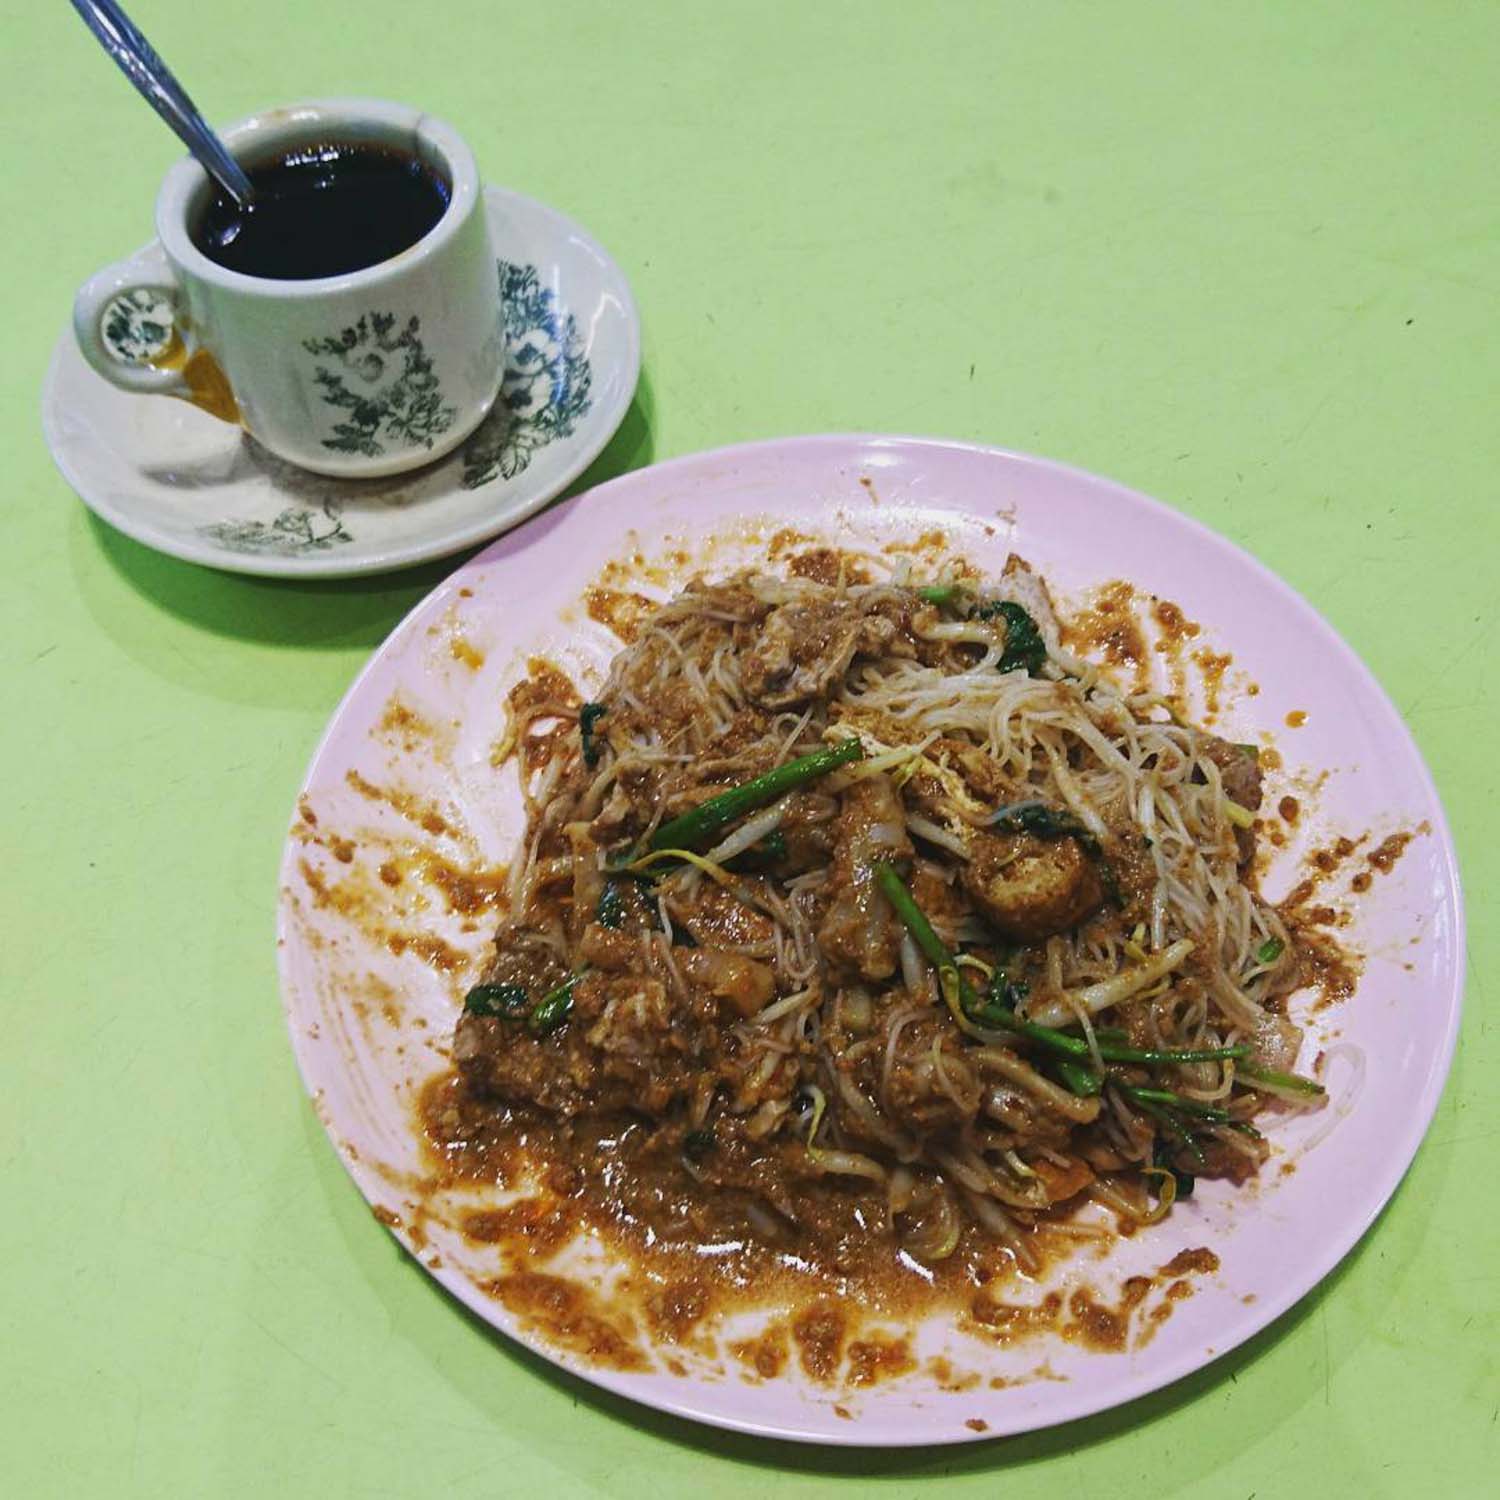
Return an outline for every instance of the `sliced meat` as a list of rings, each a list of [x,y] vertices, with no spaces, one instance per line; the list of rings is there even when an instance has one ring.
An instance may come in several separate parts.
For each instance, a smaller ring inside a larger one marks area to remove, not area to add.
[[[997,761],[982,748],[959,739],[939,738],[927,751],[928,757],[947,761],[960,775],[974,800],[997,806],[1023,800],[1025,794],[1021,786],[1004,772]]]
[[[901,937],[889,905],[874,884],[872,866],[875,861],[908,859],[914,851],[907,833],[901,801],[888,777],[880,773],[855,783],[846,794],[836,827],[831,900],[818,931],[818,944],[829,959],[869,980],[887,979],[896,971]]]
[[[751,701],[773,710],[795,706],[823,693],[830,684],[843,675],[857,652],[879,650],[893,639],[897,627],[880,615],[865,615],[854,601],[834,599],[784,604],[771,611],[744,663],[744,686]]]
[[[776,986],[774,971],[768,966],[753,959],[709,947],[686,950],[677,955],[677,962],[689,981],[715,998],[727,1001],[742,1017],[748,1018],[757,1014],[772,999]]]
[[[597,843],[608,844],[619,840],[623,835],[638,833],[642,820],[625,786],[619,779],[612,784],[602,807],[590,825],[591,835]]]
[[[832,852],[834,827],[839,805],[838,800],[823,793],[798,792],[788,797],[785,804],[785,815],[779,829],[788,851],[779,869],[791,874],[823,864]]]
[[[607,1055],[645,1061],[653,1060],[670,1028],[672,1017],[665,986],[661,980],[637,975],[606,979],[590,998],[599,1002],[597,1017],[589,1024],[587,1010],[581,1005],[576,1025],[587,1025],[585,1041]]]
[[[659,1117],[675,1102],[685,1097],[703,1070],[705,1056],[713,1051],[685,1016],[673,1012],[664,984],[655,978],[592,971],[579,978],[568,1023],[548,1037],[535,1038],[522,1025],[502,1019],[466,1014],[455,1031],[454,1061],[473,1085],[504,1102],[529,1104],[563,1117],[619,1109]]]
[[[674,892],[666,902],[674,926],[682,926],[698,944],[770,956],[775,953],[775,925],[771,919],[733,893],[713,883],[705,882],[690,897]]]
[[[636,933],[627,931],[610,929],[594,921],[585,928],[579,946],[580,957],[591,967],[616,972],[626,971],[641,961],[640,941]]]
[[[1255,1050],[1253,1059],[1259,1066],[1276,1071],[1291,1072],[1295,1070],[1303,1039],[1302,1030],[1287,1018],[1265,1012],[1258,1020],[1252,1040]]]
[[[1199,733],[1197,751],[1218,769],[1226,796],[1252,813],[1260,809],[1263,795],[1262,778],[1258,752],[1252,747],[1244,747],[1210,734]],[[1253,829],[1235,827],[1234,831],[1241,864],[1252,858],[1255,850],[1255,834]]]
[[[1060,640],[1060,625],[1045,581],[1017,554],[1009,554],[998,588],[994,590],[996,597],[1010,600],[1022,606],[1037,624],[1040,633],[1049,650],[1057,651]]]
[[[970,840],[970,859],[961,880],[986,919],[1004,936],[1031,944],[1075,927],[1101,907],[1105,893],[1093,861],[1075,838],[1042,839],[1029,834],[994,835],[977,834]]]
[[[716,583],[708,583],[698,578],[688,584],[680,603],[695,611],[708,610],[737,621],[748,622],[760,619],[767,613],[768,605],[739,577]],[[669,605],[659,618],[666,618],[673,606]]]
[[[1218,768],[1226,795],[1252,812],[1258,811],[1262,801],[1262,776],[1258,752],[1252,747],[1243,747],[1213,735],[1201,734],[1199,738],[1200,753]]]
[[[944,1010],[905,1025],[881,1093],[892,1118],[920,1135],[963,1127],[974,1120],[983,1098],[982,1082],[962,1057],[950,1018]]]
[[[1089,1186],[1095,1175],[1093,1170],[1088,1163],[1076,1157],[1071,1159],[1067,1166],[1060,1166],[1045,1157],[1037,1156],[1029,1164],[1046,1189],[1050,1202],[1057,1204],[1072,1198]]]

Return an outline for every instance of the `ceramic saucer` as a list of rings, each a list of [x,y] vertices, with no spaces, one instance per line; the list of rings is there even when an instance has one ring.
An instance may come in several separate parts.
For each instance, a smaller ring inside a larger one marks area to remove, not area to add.
[[[84,361],[68,328],[54,350],[43,391],[43,430],[56,465],[87,506],[107,522],[148,547],[218,569],[270,576],[345,576],[385,570],[446,555],[498,534],[535,512],[573,481],[603,449],[627,411],[640,371],[640,323],[625,275],[604,250],[576,224],[547,206],[504,188],[485,189],[507,339],[507,373],[493,413],[455,453],[428,467],[384,479],[350,480],[317,475],[279,460],[238,430],[179,400],[123,393],[97,376]]]

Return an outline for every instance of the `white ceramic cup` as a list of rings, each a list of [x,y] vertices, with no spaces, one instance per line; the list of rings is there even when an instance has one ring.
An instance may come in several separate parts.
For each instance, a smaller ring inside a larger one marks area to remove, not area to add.
[[[306,280],[261,279],[221,267],[196,247],[190,232],[213,192],[209,177],[193,159],[182,160],[167,173],[156,202],[157,240],[141,252],[98,273],[76,294],[73,325],[80,350],[98,373],[126,391],[179,397],[241,427],[275,455],[312,471],[343,476],[384,476],[430,462],[460,444],[488,414],[503,374],[504,338],[495,253],[490,243],[481,184],[473,154],[450,126],[414,108],[378,101],[339,98],[258,113],[222,133],[232,154],[250,168],[296,147],[329,140],[385,145],[414,154],[450,186],[450,202],[437,224],[416,244],[384,262],[342,275]]]

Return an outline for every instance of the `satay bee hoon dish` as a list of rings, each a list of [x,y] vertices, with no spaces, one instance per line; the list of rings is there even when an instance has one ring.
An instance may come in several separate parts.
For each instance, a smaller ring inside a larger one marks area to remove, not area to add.
[[[1161,507],[1089,477],[995,452],[931,444],[822,439],[712,455],[626,478],[564,506],[530,551],[524,531],[467,565],[401,629],[352,692],[314,765],[288,848],[282,951],[294,1040],[331,1132],[380,1216],[447,1285],[493,1322],[596,1381],[672,1410],[755,1431],[848,1442],[929,1442],[1025,1429],[1129,1398],[1233,1346],[1325,1271],[1378,1208],[1421,1134],[1452,1045],[1447,1018],[1419,1057],[1392,1064],[1377,1053],[1419,971],[1456,1014],[1457,891],[1439,809],[1416,755],[1378,689],[1309,608],[1241,555]],[[1403,1080],[1418,1091],[1395,1117],[1370,1106]],[[601,518],[643,511],[637,534],[600,537]],[[1342,1177],[1373,1143],[1385,1152],[1372,1180]]]

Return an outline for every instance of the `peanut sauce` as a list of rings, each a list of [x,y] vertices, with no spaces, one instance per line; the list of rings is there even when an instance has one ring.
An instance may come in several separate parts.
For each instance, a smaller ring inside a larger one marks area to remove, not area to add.
[[[590,618],[611,630],[622,642],[629,644],[637,639],[645,622],[659,607],[658,603],[639,593],[628,593],[595,586],[584,594],[586,610]]]

